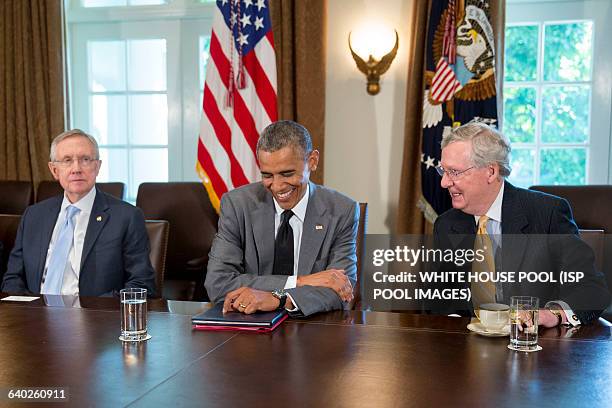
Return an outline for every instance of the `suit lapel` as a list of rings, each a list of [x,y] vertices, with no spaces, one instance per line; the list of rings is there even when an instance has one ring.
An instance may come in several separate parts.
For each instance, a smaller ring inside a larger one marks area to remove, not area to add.
[[[309,199],[303,226],[302,236],[300,246],[300,250],[298,268],[298,274],[309,274],[313,267],[330,224],[330,216],[326,212],[326,208],[320,200],[317,193],[317,186],[311,182],[309,185],[310,191]]]
[[[263,199],[259,202],[257,207],[252,213],[252,225],[258,256],[258,268],[260,275],[269,275],[273,273],[274,251],[274,225],[275,209],[272,196],[269,192],[264,191]]]
[[[462,212],[457,212],[457,220],[453,221],[451,227],[452,232],[448,238],[453,248],[471,248],[474,244],[474,237],[476,233],[476,224],[473,216]]]
[[[38,244],[40,249],[39,262],[37,273],[36,282],[38,282],[39,287],[35,289],[38,293],[40,290],[40,284],[42,280],[47,255],[54,228],[58,218],[63,198],[63,193],[55,199],[49,206],[45,214],[45,216],[40,222],[40,233],[37,238],[39,240]]]
[[[81,276],[83,273],[83,267],[99,235],[110,218],[108,211],[109,208],[104,194],[98,188],[96,191],[96,195],[90,216],[88,225],[84,241],[81,263]]]
[[[505,182],[503,202],[502,203],[502,260],[503,270],[508,271],[518,271],[521,265],[529,239],[525,234],[529,223],[527,217],[524,213],[522,203],[518,200],[516,188],[509,183]]]

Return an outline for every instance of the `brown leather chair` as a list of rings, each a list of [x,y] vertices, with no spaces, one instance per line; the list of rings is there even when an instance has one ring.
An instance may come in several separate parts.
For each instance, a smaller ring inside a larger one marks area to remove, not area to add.
[[[33,192],[32,183],[28,181],[10,181],[2,180],[0,183],[0,214],[12,214],[21,215],[28,206],[33,203]]]
[[[46,199],[62,194],[63,190],[60,184],[56,181],[41,181],[38,186],[36,197],[36,203]],[[124,199],[125,184],[121,182],[109,182],[105,183],[96,183],[96,186],[102,191],[122,200]]]
[[[3,249],[0,255],[0,287],[2,280],[7,265],[10,252],[13,248],[17,232],[21,218],[21,215],[5,214],[0,214],[0,242],[2,242]]]
[[[357,281],[354,290],[355,296],[353,301],[351,307],[357,310],[361,310],[361,279],[362,263],[363,253],[365,249],[365,238],[367,227],[367,203],[359,203],[360,211],[359,223],[356,241],[357,261]]]
[[[206,191],[201,182],[169,182],[167,183],[142,183],[139,187],[136,204],[143,212],[146,219],[159,219],[168,220],[170,224],[168,250],[166,262],[166,276],[164,284],[167,292],[162,296],[167,299],[192,300],[208,300],[204,287],[204,282],[209,253],[212,242],[217,231],[218,215],[210,202]]]
[[[543,192],[565,198],[569,203],[571,207],[575,221],[579,228],[585,230],[603,230],[603,236],[602,243],[596,245],[602,245],[602,270],[606,277],[608,287],[612,292],[612,211],[609,210],[612,203],[612,185],[586,185],[584,186],[532,186],[530,189]],[[612,303],[609,308],[601,315],[612,322]]]
[[[146,220],[145,224],[150,243],[150,252],[149,257],[154,270],[155,270],[156,292],[156,297],[161,299],[163,291],[163,285],[165,270],[169,230],[169,225],[168,221],[162,220]]]

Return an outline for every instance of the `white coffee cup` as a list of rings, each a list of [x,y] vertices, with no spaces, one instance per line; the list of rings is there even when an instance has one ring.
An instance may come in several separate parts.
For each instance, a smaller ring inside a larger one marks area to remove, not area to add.
[[[490,303],[486,304],[480,304],[478,311],[477,316],[486,330],[493,331],[498,331],[500,330],[509,323],[509,306],[504,304],[494,303]]]

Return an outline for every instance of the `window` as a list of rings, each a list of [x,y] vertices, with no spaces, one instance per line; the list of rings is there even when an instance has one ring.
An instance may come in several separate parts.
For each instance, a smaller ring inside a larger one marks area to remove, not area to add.
[[[524,187],[539,184],[572,184],[607,183],[610,179],[610,73],[603,70],[612,53],[603,44],[611,29],[600,23],[598,13],[610,6],[605,2],[597,1],[571,2],[513,2],[508,5],[505,46],[503,130],[512,143],[511,165],[513,170],[509,181]]]
[[[203,78],[210,40],[211,18],[214,4],[204,0],[73,0],[68,9],[69,58],[71,117],[71,126],[83,129],[95,136],[100,146],[102,165],[98,181],[121,181],[127,185],[126,199],[134,203],[140,183],[151,181],[183,181],[198,180],[195,170]]]
[[[203,94],[205,78],[206,66],[207,62],[209,58],[209,53],[211,37],[212,36],[208,35],[204,36],[199,36],[199,53],[200,51],[199,61],[200,67],[199,72],[200,96],[199,100],[202,107],[203,103]]]
[[[132,6],[153,5],[163,4],[167,1],[163,0],[82,0],[82,6],[87,8],[100,7]]]

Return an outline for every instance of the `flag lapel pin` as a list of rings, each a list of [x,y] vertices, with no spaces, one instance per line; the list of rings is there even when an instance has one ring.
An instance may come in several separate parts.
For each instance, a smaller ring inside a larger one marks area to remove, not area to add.
[[[317,224],[315,227],[316,230],[321,230],[323,229],[323,225]]]

